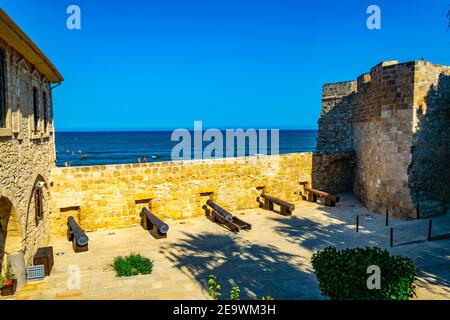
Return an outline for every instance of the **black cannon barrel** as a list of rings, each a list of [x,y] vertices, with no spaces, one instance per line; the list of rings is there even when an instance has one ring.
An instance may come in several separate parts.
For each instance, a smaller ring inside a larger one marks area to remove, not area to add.
[[[209,206],[219,214],[229,221],[233,221],[234,217],[234,216],[221,207],[214,203],[213,201],[209,200],[205,203]]]
[[[282,200],[276,198],[265,193],[264,193],[260,196],[274,203],[283,207],[288,208],[288,210],[292,212],[293,211],[295,210],[295,205]]]
[[[327,198],[325,199],[329,199],[332,201],[336,203],[338,203],[340,202],[340,198],[339,196],[335,196],[332,194],[325,192],[321,191],[306,187],[305,190],[311,193],[315,194],[320,197]]]
[[[73,240],[75,241],[78,246],[83,247],[87,245],[89,241],[89,239],[85,233],[83,229],[81,229],[81,228],[72,216],[68,218],[68,225],[72,234],[74,238]]]
[[[165,223],[162,221],[152,213],[147,208],[143,208],[143,210],[142,210],[145,215],[150,222],[152,224],[157,228],[160,234],[167,234],[169,230],[169,226]]]

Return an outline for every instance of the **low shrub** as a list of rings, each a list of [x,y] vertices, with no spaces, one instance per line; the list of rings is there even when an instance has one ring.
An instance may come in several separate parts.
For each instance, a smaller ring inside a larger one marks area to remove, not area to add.
[[[231,288],[230,295],[230,300],[235,301],[240,300],[240,288],[238,286],[234,286]]]
[[[221,295],[221,291],[220,293],[221,288],[220,284],[217,283],[217,278],[215,275],[211,275],[209,276],[208,285],[208,292],[211,297],[215,300],[218,300]]]
[[[140,254],[132,253],[131,255],[124,257],[116,257],[114,260],[113,266],[115,270],[118,277],[126,277],[135,276],[141,274],[143,275],[151,273],[153,268],[153,261],[148,258],[141,256]]]
[[[417,271],[411,259],[400,256],[391,256],[387,250],[382,250],[378,248],[365,248],[347,249],[339,251],[336,248],[330,247],[314,254],[312,258],[312,264],[321,289],[322,294],[333,300],[408,300],[415,295],[415,288],[413,284]],[[380,269],[381,282],[380,289],[369,289],[367,283],[371,274],[367,274],[369,266],[378,266]]]

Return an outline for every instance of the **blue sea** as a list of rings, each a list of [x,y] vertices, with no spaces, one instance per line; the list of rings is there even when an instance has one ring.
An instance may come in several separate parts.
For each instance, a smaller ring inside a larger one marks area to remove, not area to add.
[[[67,161],[72,166],[82,166],[137,163],[141,161],[153,162],[170,161],[173,147],[180,142],[171,140],[172,131],[122,132],[56,132],[57,166],[63,167]],[[281,154],[316,151],[317,131],[293,130],[282,130],[279,134],[279,153]],[[211,142],[204,142],[205,147]],[[268,147],[270,148],[270,133]],[[248,149],[245,155],[249,155]]]

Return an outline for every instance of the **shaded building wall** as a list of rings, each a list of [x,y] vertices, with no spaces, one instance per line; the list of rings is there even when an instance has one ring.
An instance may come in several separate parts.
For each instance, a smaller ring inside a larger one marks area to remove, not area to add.
[[[353,152],[323,152],[321,153],[314,153],[312,165],[312,185],[314,189],[321,190],[335,194],[350,192],[352,191],[355,171],[355,164],[353,160]]]
[[[1,231],[0,252],[2,256],[20,253],[24,255],[26,261],[30,262],[32,256],[39,247],[45,246],[48,242],[48,214],[49,210],[48,203],[49,198],[48,185],[44,188],[44,216],[42,220],[36,221],[35,216],[35,204],[33,194],[33,189],[37,181],[48,182],[51,169],[54,165],[55,157],[52,112],[52,98],[50,85],[46,78],[35,69],[33,65],[26,60],[10,46],[0,39],[0,49],[5,53],[6,104],[7,114],[5,127],[0,129],[0,217]],[[34,129],[33,103],[33,87],[37,88],[40,113],[37,130]],[[46,129],[44,125],[43,108],[43,101],[42,96],[45,91],[47,96],[48,118]]]
[[[354,178],[354,167],[351,116],[357,85],[357,81],[342,82],[324,85],[322,97],[322,111],[318,123],[319,130],[317,144],[317,152],[313,155],[312,182],[313,188],[337,194],[352,191]]]
[[[423,61],[418,61],[415,66],[414,99],[414,116],[413,131],[412,160],[408,171],[412,198],[419,208],[419,215],[424,218],[431,216],[446,214],[450,206],[450,77],[450,67],[436,65]]]
[[[394,60],[377,64],[370,72],[359,77],[356,82],[351,81],[324,85],[323,108],[319,124],[318,151],[339,153],[345,151],[352,151],[354,168],[353,191],[371,211],[383,212],[387,209],[396,216],[405,219],[415,219],[419,213],[421,217],[435,216],[446,212],[449,201],[449,144],[449,68],[422,61],[399,63]],[[348,184],[348,178],[343,178],[341,184],[343,190]],[[338,180],[331,183],[330,188],[336,187]],[[327,169],[316,168],[323,173]]]
[[[318,125],[319,129],[317,147],[317,152],[345,152],[352,151],[352,134],[351,119],[353,99],[357,84],[356,80],[324,85],[322,97],[322,110]]]

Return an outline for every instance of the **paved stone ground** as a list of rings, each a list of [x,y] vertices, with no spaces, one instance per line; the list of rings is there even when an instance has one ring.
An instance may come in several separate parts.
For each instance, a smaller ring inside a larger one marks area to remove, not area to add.
[[[55,256],[55,265],[51,276],[43,281],[29,284],[17,293],[16,299],[207,299],[206,284],[209,274],[216,274],[223,287],[223,292],[228,292],[233,284],[239,285],[243,299],[257,299],[269,294],[277,299],[322,299],[310,262],[311,256],[316,250],[332,245],[340,248],[373,245],[388,247],[389,242],[388,233],[383,216],[370,213],[352,195],[344,195],[341,203],[335,209],[307,202],[299,202],[293,216],[287,217],[260,209],[239,212],[241,218],[253,224],[253,231],[234,234],[202,217],[190,220],[169,222],[171,227],[168,239],[156,240],[140,227],[110,231],[98,231],[90,234],[90,252],[74,254],[69,243],[63,238],[53,243],[55,253],[64,252],[64,256]],[[394,253],[412,257],[421,271],[417,290],[419,299],[450,299],[450,239],[398,246],[390,250]],[[117,278],[111,266],[114,256],[127,255],[132,252],[140,253],[153,259],[155,263],[152,275],[127,278]],[[81,271],[81,287],[75,291],[67,288],[69,266],[78,266]],[[405,222],[391,218],[391,227],[405,228]],[[360,215],[361,226],[360,233],[355,232],[355,215]]]

